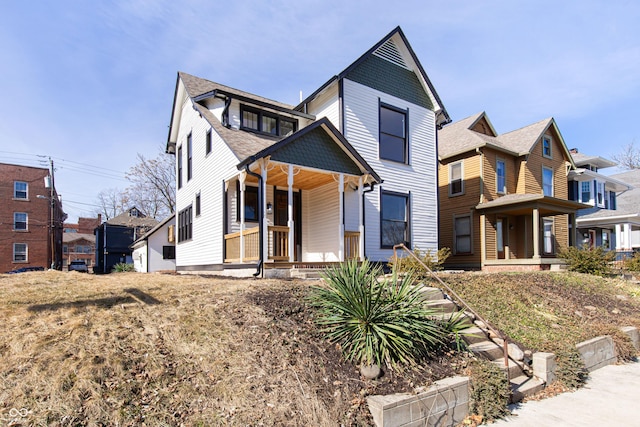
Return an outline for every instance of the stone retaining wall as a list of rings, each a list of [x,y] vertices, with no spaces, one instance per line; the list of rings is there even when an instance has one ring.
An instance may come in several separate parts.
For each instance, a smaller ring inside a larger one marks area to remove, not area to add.
[[[437,381],[423,393],[413,395],[409,394],[402,394],[371,396],[367,398],[368,404],[376,425],[387,427],[408,427],[429,426],[452,427],[461,423],[468,414],[469,408],[469,378],[458,376]]]

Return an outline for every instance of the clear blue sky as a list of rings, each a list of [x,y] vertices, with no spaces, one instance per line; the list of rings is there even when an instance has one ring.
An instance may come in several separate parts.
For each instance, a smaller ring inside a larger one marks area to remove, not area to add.
[[[395,27],[400,25],[454,121],[485,110],[499,133],[510,131],[553,115],[568,146],[586,153],[609,157],[640,136],[640,2],[616,0],[514,1],[333,1],[157,0],[69,1],[34,0],[30,1],[4,1],[0,7],[0,162],[36,165],[50,155],[56,164],[56,185],[71,220],[92,215],[98,190],[126,187],[124,172],[135,163],[137,152],[153,158],[166,141],[177,71],[183,71],[279,101],[297,104],[300,91],[306,96],[361,55]]]

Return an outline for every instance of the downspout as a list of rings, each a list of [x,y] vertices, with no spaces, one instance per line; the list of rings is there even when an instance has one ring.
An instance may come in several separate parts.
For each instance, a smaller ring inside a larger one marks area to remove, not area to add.
[[[258,223],[259,229],[259,234],[261,239],[260,243],[259,254],[259,260],[257,270],[253,275],[255,277],[259,276],[264,277],[263,268],[263,259],[264,257],[263,252],[264,250],[262,241],[263,231],[263,217],[262,206],[263,208],[262,199],[264,196],[261,191],[258,191],[258,217],[261,219]],[[262,175],[256,173],[250,170],[248,162],[245,166],[246,173],[257,178],[259,183],[259,188],[262,189]]]
[[[363,189],[362,193],[363,200],[362,202],[364,206],[364,203],[365,193],[368,193],[373,191],[374,190],[374,186],[380,183],[378,183],[374,181],[369,184],[369,188],[365,190]],[[367,227],[366,226],[366,216],[365,218],[366,209],[362,209],[362,217],[363,215],[362,221],[363,222],[365,231],[366,231]],[[366,250],[366,242],[365,235],[364,235],[360,237],[362,238],[364,243],[363,245]],[[366,258],[366,254],[364,253],[363,252],[362,257],[364,259]]]
[[[480,155],[480,198],[479,202],[481,205],[484,201],[484,154],[482,150],[478,147],[477,149],[476,147],[476,153]],[[464,176],[463,179],[464,181]]]

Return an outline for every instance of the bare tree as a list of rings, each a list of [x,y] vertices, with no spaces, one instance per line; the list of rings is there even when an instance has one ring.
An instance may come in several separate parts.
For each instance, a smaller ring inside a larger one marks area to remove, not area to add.
[[[640,149],[635,146],[635,140],[630,143],[624,146],[621,153],[613,155],[612,157],[618,164],[622,168],[630,170],[633,169],[640,169]]]
[[[174,157],[164,153],[164,150],[160,150],[159,154],[154,159],[149,159],[139,153],[137,155],[138,163],[128,170],[126,177],[132,184],[125,190],[129,199],[134,205],[148,216],[158,219],[165,217],[175,211],[175,172]]]
[[[108,220],[118,215],[126,210],[129,202],[127,194],[116,188],[110,188],[105,190],[100,191],[97,196],[97,202],[100,207],[96,210],[96,214],[100,214],[107,220]]]

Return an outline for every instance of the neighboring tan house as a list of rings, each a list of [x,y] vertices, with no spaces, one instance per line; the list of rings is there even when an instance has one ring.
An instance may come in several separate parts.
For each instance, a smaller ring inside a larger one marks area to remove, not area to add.
[[[135,269],[138,272],[175,271],[175,214],[172,214],[130,245],[133,250],[132,256]]]
[[[517,130],[498,135],[484,112],[483,112],[444,127],[438,134],[440,219],[440,246],[450,248],[452,253],[446,263],[447,267],[468,268],[487,270],[548,269],[563,263],[557,256],[558,251],[570,245],[570,229],[575,230],[576,211],[586,206],[568,199],[567,173],[574,169],[573,161],[553,118],[549,118]]]
[[[52,182],[49,169],[36,167],[0,163],[0,240],[2,249],[0,253],[0,273],[21,269],[41,268],[45,269],[52,268],[60,269],[62,262],[62,223],[66,217],[56,190]]]
[[[115,265],[119,263],[125,263],[129,264],[133,263],[130,245],[139,237],[143,235],[159,223],[158,221],[145,215],[136,208],[133,207],[119,215],[106,221],[95,229],[96,243],[96,253],[94,273],[110,273]]]
[[[64,223],[63,228],[63,253],[62,268],[67,269],[70,262],[76,260],[84,260],[90,270],[95,264],[95,238],[94,233],[96,228],[100,226],[101,222],[101,214],[98,214],[96,218],[88,218],[82,217],[78,218],[78,223]]]
[[[177,184],[177,221],[176,268],[178,272],[221,272],[238,275],[288,275],[292,269],[322,266],[352,258],[386,262],[393,254],[393,245],[400,243],[424,250],[437,250],[438,239],[436,128],[449,121],[446,111],[399,26],[344,70],[333,77],[297,106],[288,105],[184,73],[178,73],[166,151],[176,156]]]
[[[635,212],[620,210],[618,206],[618,198],[633,187],[628,184],[628,179],[619,179],[601,174],[600,170],[618,165],[614,162],[599,156],[590,156],[579,153],[577,149],[570,149],[576,168],[569,173],[569,199],[589,205],[589,208],[578,211],[576,222],[578,231],[576,246],[602,247],[606,250],[613,250],[624,253],[631,250],[631,237],[632,229],[639,230],[640,222],[637,217],[640,210],[638,203],[639,199],[635,200]]]

